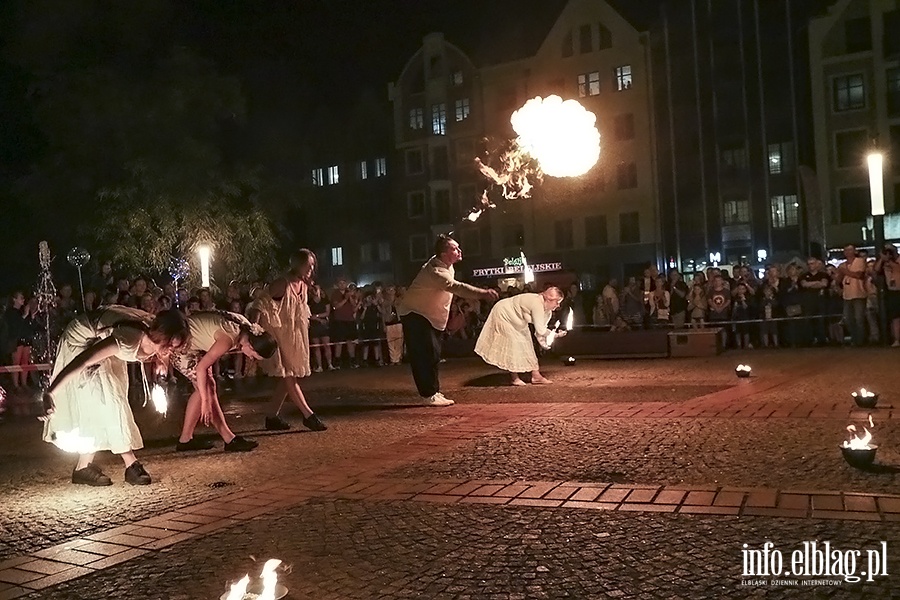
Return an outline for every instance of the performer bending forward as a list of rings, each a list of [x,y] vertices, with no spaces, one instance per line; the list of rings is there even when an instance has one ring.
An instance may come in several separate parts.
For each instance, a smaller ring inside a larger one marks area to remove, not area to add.
[[[547,325],[553,311],[560,306],[563,296],[559,288],[551,287],[541,293],[523,293],[500,301],[492,308],[477,341],[474,351],[488,363],[510,372],[512,385],[526,385],[518,373],[531,371],[531,382],[535,384],[552,383],[539,372],[539,363],[534,350],[529,324],[533,324],[539,343],[545,347],[548,332]]]
[[[173,356],[173,366],[193,383],[194,391],[188,400],[182,432],[176,447],[176,451],[205,450],[213,448],[213,443],[193,439],[193,433],[200,419],[206,425],[212,425],[223,438],[225,451],[234,452],[250,451],[257,447],[258,442],[235,435],[227,425],[217,394],[215,379],[212,373],[213,365],[230,350],[240,350],[244,355],[257,360],[269,359],[276,353],[277,347],[274,337],[242,315],[225,311],[202,311],[191,314],[187,319],[190,330],[190,348]]]
[[[183,314],[174,310],[163,311],[154,316],[142,311],[121,306],[110,306],[82,315],[69,323],[61,337],[52,375],[52,382],[44,395],[44,440],[67,450],[79,452],[79,458],[72,476],[72,483],[107,487],[113,483],[92,460],[96,451],[107,450],[121,456],[125,464],[125,481],[134,485],[151,484],[151,477],[134,456],[134,451],[144,446],[129,404],[127,362],[145,361],[156,355],[165,357],[170,350],[179,348],[189,339],[188,327]]]
[[[276,279],[268,288],[260,304],[258,319],[263,328],[274,336],[279,349],[271,358],[261,363],[263,370],[270,376],[281,378],[273,399],[275,408],[274,414],[266,417],[265,425],[267,430],[285,430],[290,428],[289,424],[278,416],[286,395],[301,410],[304,426],[314,431],[323,431],[328,428],[313,412],[307,403],[297,379],[311,375],[308,331],[311,312],[307,303],[308,291],[316,265],[316,255],[309,249],[301,249],[292,256],[290,270],[286,276]]]

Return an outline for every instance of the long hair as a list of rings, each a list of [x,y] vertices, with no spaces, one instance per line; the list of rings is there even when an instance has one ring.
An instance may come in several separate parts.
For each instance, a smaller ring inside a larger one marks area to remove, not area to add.
[[[171,309],[158,312],[149,326],[148,337],[155,343],[165,347],[174,346],[184,346],[189,342],[190,336],[190,332],[187,320],[183,313],[175,309]]]
[[[308,264],[311,260],[313,264],[313,269],[308,277],[304,278],[304,282],[311,286],[314,281],[314,276],[318,266],[318,261],[316,255],[312,250],[305,248],[301,248],[292,254],[290,261],[291,269],[293,270],[303,264]]]
[[[269,359],[274,355],[278,348],[277,343],[273,335],[267,332],[256,333],[248,326],[241,326],[241,332],[246,335],[249,343],[253,350],[264,359]]]

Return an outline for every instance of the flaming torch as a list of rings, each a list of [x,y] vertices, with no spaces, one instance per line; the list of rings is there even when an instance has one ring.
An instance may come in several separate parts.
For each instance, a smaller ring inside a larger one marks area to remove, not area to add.
[[[158,384],[154,384],[151,394],[151,400],[154,407],[158,413],[165,415],[167,412],[167,396],[164,389]]]
[[[574,314],[573,309],[570,308],[566,321],[566,325],[564,330],[561,333],[558,325],[555,330],[549,330],[546,337],[546,348],[549,349],[552,345],[556,337],[561,337],[567,333],[568,331],[572,329],[574,322]]]
[[[866,434],[860,437],[857,433],[857,429],[853,424],[847,426],[847,430],[853,437],[849,440],[845,440],[841,446],[842,454],[847,463],[854,467],[862,469],[871,465],[874,460],[878,446],[871,443],[873,437],[869,429],[863,428]],[[870,413],[868,417],[869,426],[874,428],[874,422]]]
[[[242,579],[230,586],[230,590],[221,596],[219,600],[279,600],[287,595],[288,590],[285,586],[278,584],[276,569],[281,565],[282,561],[278,559],[269,559],[264,565],[260,574],[261,584],[257,583],[251,586],[249,575],[245,575]]]
[[[527,259],[523,252],[520,251],[520,254],[523,266],[523,273],[524,283],[527,284],[533,283],[535,279],[533,270],[528,264]]]
[[[204,288],[210,288],[210,277],[209,273],[210,269],[210,255],[211,253],[209,245],[202,245],[197,248],[200,261],[201,273],[201,286]]]

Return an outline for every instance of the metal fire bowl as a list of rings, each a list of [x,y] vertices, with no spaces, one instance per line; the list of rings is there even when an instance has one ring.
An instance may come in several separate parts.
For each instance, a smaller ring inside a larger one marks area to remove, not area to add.
[[[865,468],[871,466],[874,460],[878,446],[873,444],[868,449],[854,449],[841,446],[842,455],[847,463],[856,468]]]
[[[749,378],[751,374],[751,372],[742,370],[735,370],[737,377],[742,378]]]
[[[853,397],[857,405],[861,408],[870,409],[875,407],[877,403],[879,397],[878,393],[872,396],[867,396],[865,397],[858,394]]]
[[[249,594],[253,594],[258,595],[262,594],[263,588],[262,583],[254,583],[247,587],[247,594],[243,597],[246,599],[251,598],[255,598],[255,596],[249,596]],[[285,597],[289,590],[284,586],[280,584],[276,584],[275,591],[275,600],[279,600]],[[229,593],[227,591],[221,595],[219,600],[227,600]]]

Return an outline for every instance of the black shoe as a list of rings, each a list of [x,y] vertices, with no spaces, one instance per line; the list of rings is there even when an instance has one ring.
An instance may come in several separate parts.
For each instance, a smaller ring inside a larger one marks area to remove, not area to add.
[[[308,417],[303,419],[303,425],[309,429],[313,431],[323,431],[327,430],[327,426],[319,419],[317,415],[312,414]]]
[[[209,450],[214,448],[214,443],[211,441],[200,440],[193,438],[187,442],[178,442],[176,446],[176,451],[180,452],[187,451],[196,451]]]
[[[139,461],[134,461],[125,471],[125,481],[132,485],[149,485],[151,482],[151,478]]]
[[[235,436],[231,442],[225,444],[224,449],[227,452],[250,452],[258,446],[258,442],[246,439],[240,436]]]
[[[86,468],[73,470],[72,477],[72,483],[77,484],[82,484],[92,486],[108,486],[112,485],[111,479],[101,471],[99,467],[91,462]]]
[[[277,416],[272,416],[266,417],[265,422],[265,429],[272,431],[281,431],[290,429],[290,424],[276,415]]]

